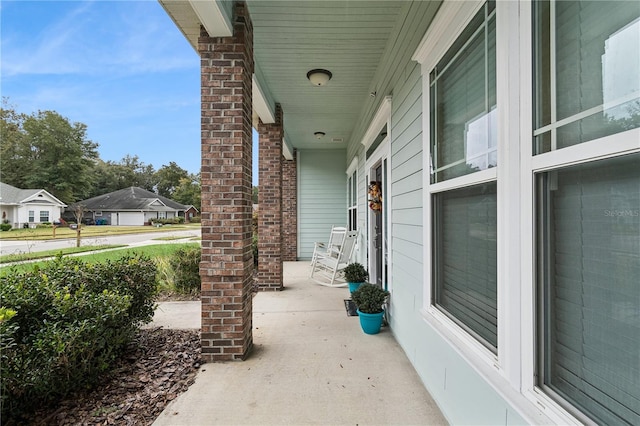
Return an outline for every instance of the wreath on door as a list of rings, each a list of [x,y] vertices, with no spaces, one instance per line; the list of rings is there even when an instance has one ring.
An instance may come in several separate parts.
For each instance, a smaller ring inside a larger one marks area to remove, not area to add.
[[[368,188],[369,201],[369,205],[370,209],[377,213],[381,212],[382,208],[382,195],[381,186],[380,182],[376,181],[371,181]]]

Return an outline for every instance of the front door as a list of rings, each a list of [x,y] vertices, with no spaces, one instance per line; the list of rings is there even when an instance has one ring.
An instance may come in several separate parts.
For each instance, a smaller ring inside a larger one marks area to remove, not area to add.
[[[370,281],[385,289],[389,289],[388,276],[388,257],[387,220],[390,200],[388,192],[387,176],[388,159],[384,153],[381,157],[368,168],[368,232],[369,248],[368,253],[369,263],[368,268],[370,277]]]
[[[384,227],[383,222],[383,213],[382,208],[379,210],[374,210],[373,229],[373,245],[374,251],[373,255],[374,259],[375,275],[375,282],[378,286],[383,287],[384,265],[383,259],[384,243],[383,231]],[[381,195],[381,199],[384,199],[383,187],[382,164],[380,164],[375,169],[374,173],[375,179],[372,183],[378,187]]]

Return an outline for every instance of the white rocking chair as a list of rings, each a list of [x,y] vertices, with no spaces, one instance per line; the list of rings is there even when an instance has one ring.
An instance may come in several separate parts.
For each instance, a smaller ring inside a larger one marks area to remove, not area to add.
[[[342,227],[332,226],[328,242],[326,244],[323,242],[315,242],[314,251],[312,257],[311,263],[312,269],[315,265],[318,254],[327,255],[330,253],[337,253],[339,250],[342,244],[347,231],[346,227]]]
[[[326,251],[318,250],[314,250],[314,256],[312,259],[312,267],[310,277],[319,284],[331,287],[344,287],[349,283],[343,282],[336,282],[336,278],[339,272],[343,270],[349,263],[354,250],[357,238],[357,231],[345,231],[340,240],[340,235],[333,239],[332,244]],[[321,274],[328,282],[313,277],[317,273]]]

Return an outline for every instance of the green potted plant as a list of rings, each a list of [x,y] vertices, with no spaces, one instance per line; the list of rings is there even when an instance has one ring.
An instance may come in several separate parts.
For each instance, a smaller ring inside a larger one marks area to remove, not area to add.
[[[362,283],[366,282],[369,276],[368,272],[361,263],[351,263],[346,266],[343,271],[345,279],[349,285],[349,289],[352,294]]]
[[[360,319],[360,324],[363,330],[367,334],[377,334],[380,330],[384,313],[383,304],[386,302],[389,292],[375,285],[367,283],[359,286],[357,290],[352,293],[352,299],[358,308],[357,312]]]

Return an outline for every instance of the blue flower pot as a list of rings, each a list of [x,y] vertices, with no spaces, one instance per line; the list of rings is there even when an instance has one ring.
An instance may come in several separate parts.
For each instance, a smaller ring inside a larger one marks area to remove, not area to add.
[[[362,283],[354,283],[350,282],[348,283],[349,287],[350,293],[352,293],[357,290]]]
[[[360,320],[360,324],[362,329],[365,334],[378,334],[380,330],[382,323],[384,312],[377,313],[371,314],[361,312],[358,308],[357,312]]]

